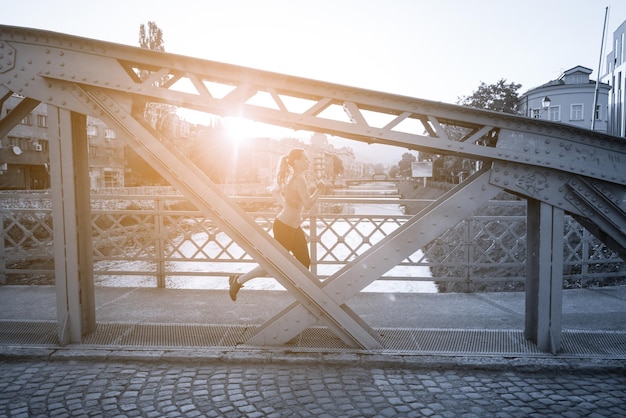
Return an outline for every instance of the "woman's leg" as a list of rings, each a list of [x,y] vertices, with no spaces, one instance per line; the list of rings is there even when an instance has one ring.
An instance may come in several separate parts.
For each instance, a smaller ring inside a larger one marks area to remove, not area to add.
[[[232,300],[236,302],[237,295],[244,283],[252,279],[265,276],[267,274],[265,270],[260,265],[247,272],[243,274],[231,274],[229,277],[229,293]]]
[[[229,293],[232,300],[236,302],[237,295],[244,283],[258,277],[263,277],[267,275],[267,272],[259,265],[248,272],[240,275],[238,274],[231,274],[229,277]],[[284,246],[285,245],[280,238],[284,241],[285,239],[285,230],[283,229],[289,227],[281,223],[283,222],[275,220],[273,226],[274,238]],[[277,221],[280,225],[276,226]],[[277,235],[277,228],[278,230],[278,238]]]
[[[309,270],[311,262],[310,258],[308,243],[305,233],[302,228],[295,229],[292,239],[292,243],[291,251],[296,258]]]
[[[237,282],[242,285],[246,282],[255,278],[262,277],[266,277],[267,273],[264,269],[264,268],[259,265],[247,272],[238,276],[237,278]]]
[[[306,235],[301,228],[293,228],[275,219],[273,225],[274,238],[288,251],[289,251],[308,269],[311,263]],[[236,301],[237,294],[245,282],[255,278],[267,275],[267,272],[260,266],[258,266],[246,273],[241,275],[235,274],[229,276],[229,293],[232,300]]]
[[[301,227],[294,228],[287,225],[278,220],[275,220],[273,225],[274,237],[286,250],[290,252],[308,269],[310,266],[310,259],[306,235]]]

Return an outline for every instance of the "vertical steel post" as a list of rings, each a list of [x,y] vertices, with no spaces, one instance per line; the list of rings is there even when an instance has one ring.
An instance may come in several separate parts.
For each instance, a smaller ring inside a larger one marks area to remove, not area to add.
[[[309,219],[310,225],[309,245],[310,249],[311,263],[310,270],[314,276],[318,276],[318,267],[317,263],[318,257],[318,253],[317,244],[319,239],[319,235],[317,229],[317,217],[318,219],[317,203],[310,211],[310,215]]]
[[[166,240],[163,222],[164,210],[164,206],[163,199],[156,197],[156,205],[155,218],[154,220],[156,231],[155,235],[157,240],[156,247],[156,270],[157,288],[166,288],[165,277],[165,252],[166,246],[164,242]]]
[[[590,234],[587,229],[583,228],[581,236],[581,273],[581,278],[589,277],[587,275],[589,271],[589,267],[591,263],[590,254],[591,249],[590,242]]]
[[[91,186],[89,166],[89,147],[87,135],[87,115],[71,112],[71,137],[72,153],[74,161],[77,215],[76,220],[78,228],[78,244],[80,292],[80,300],[83,323],[82,335],[88,334],[94,331],[96,327],[94,281],[93,270],[93,245],[91,203],[90,190]]]
[[[465,268],[464,266],[465,278],[466,292],[470,293],[474,291],[474,287],[471,278],[472,272],[473,250],[474,243],[472,241],[472,233],[470,224],[471,220],[467,219],[463,221],[464,225],[465,233],[464,254],[465,253],[464,259]]]
[[[0,215],[0,284],[6,284],[6,254],[4,240],[4,218],[1,212]]]
[[[95,330],[95,305],[94,301],[91,216],[89,193],[88,151],[86,132],[86,116],[69,112],[49,105],[48,111],[53,219],[55,276],[57,299],[57,317],[59,324],[59,340],[62,345],[70,343],[80,343],[83,335]]]
[[[527,226],[527,265],[525,338],[534,341],[541,350],[555,353],[561,348],[562,291],[563,267],[563,238],[564,216],[563,210],[536,200],[528,199]]]

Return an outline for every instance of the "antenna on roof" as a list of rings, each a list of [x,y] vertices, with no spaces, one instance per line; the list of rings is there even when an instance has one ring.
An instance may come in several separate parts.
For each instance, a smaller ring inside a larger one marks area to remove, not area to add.
[[[605,16],[602,36],[600,52],[600,56],[598,66],[597,78],[595,88],[591,119],[591,130],[594,130],[595,126],[596,114],[596,109],[597,105],[599,88],[601,67],[604,45],[605,35],[609,12],[609,8],[608,5],[605,9]]]

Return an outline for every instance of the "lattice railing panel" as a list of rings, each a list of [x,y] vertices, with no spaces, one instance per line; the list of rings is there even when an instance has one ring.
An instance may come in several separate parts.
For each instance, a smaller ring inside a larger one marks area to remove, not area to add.
[[[327,216],[315,218],[313,223],[316,227],[317,243],[317,257],[318,263],[343,264],[350,261],[366,251],[385,237],[406,221],[406,217],[390,216]]]
[[[19,211],[4,211],[0,212],[0,219],[2,220],[3,246],[7,260],[16,259],[36,259],[44,257],[53,257],[53,249],[51,245],[53,237],[52,217],[50,210],[30,210],[26,209]]]
[[[117,258],[132,259],[152,259],[161,238],[157,232],[157,225],[156,214],[133,210],[125,213],[121,212],[93,213],[92,221],[94,260],[105,258],[113,259]]]
[[[473,266],[493,265],[497,265],[501,267],[517,265],[525,259],[526,253],[526,221],[524,217],[516,217],[488,218],[476,217],[471,224],[470,242],[472,252],[471,259]]]
[[[108,196],[101,202],[94,197],[96,210],[92,213],[94,257],[101,274],[165,275],[170,277],[196,271],[197,275],[224,274],[236,267],[239,272],[243,264],[255,261],[225,234],[194,210],[174,210],[160,197],[118,196],[117,201]],[[476,216],[465,220],[402,262],[399,266],[429,266],[439,278],[452,280],[492,280],[524,277],[526,249],[525,234],[526,224],[524,216]],[[312,239],[313,268],[319,265],[340,266],[351,261],[387,236],[410,218],[403,215],[357,215],[317,214],[304,222],[303,226]],[[53,232],[50,208],[44,204],[45,209],[2,210],[3,239],[0,251],[5,264],[0,263],[0,274],[30,272],[28,260],[53,259]],[[586,278],[626,276],[626,264],[613,252],[597,240],[571,217],[566,216],[564,273],[566,278]],[[274,213],[256,213],[249,214],[270,234]],[[182,198],[174,196],[166,198],[173,201]]]
[[[190,260],[213,261],[252,261],[251,257],[227,235],[214,226],[210,220],[203,218],[199,218],[197,214],[176,214],[172,215],[164,215],[165,227],[165,236],[169,238],[164,249],[164,259],[170,261]],[[265,214],[251,214],[256,220],[267,232],[271,233],[273,215]]]

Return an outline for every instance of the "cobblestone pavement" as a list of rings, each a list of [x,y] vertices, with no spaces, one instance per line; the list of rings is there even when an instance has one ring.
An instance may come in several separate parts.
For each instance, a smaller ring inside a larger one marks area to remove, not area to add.
[[[626,416],[626,375],[623,368],[570,370],[548,369],[531,370],[460,367],[429,368],[425,367],[355,367],[343,365],[297,364],[202,364],[185,362],[45,361],[33,359],[0,359],[0,416],[15,417],[121,417],[125,416],[160,417],[396,417],[426,416],[449,417],[528,417],[536,416],[583,417]]]

